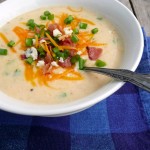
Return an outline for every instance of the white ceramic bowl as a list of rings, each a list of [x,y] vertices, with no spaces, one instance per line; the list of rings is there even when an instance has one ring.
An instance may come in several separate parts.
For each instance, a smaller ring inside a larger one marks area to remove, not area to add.
[[[119,68],[125,69],[129,69],[135,71],[140,61],[142,55],[143,49],[143,36],[141,28],[139,23],[131,12],[122,4],[116,0],[71,0],[32,0],[8,0],[0,5],[0,26],[4,25],[8,21],[19,15],[34,9],[45,6],[52,5],[63,5],[78,6],[82,6],[96,13],[96,14],[100,14],[104,16],[109,20],[116,26],[120,33],[123,39],[125,47],[125,52],[123,57],[121,67]],[[115,81],[113,81],[105,86],[94,93],[84,98],[71,103],[53,106],[47,105],[39,105],[41,106],[31,104],[27,104],[12,98],[8,96],[1,92],[0,93],[0,109],[19,114],[31,115],[40,116],[62,116],[72,114],[88,108],[106,98],[112,94],[120,88],[124,83]]]

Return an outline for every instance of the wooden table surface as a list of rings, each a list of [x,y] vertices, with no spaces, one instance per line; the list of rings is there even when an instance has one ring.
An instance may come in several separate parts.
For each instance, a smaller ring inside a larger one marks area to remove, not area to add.
[[[149,37],[150,35],[150,0],[118,0],[124,4],[132,11],[139,21],[141,25],[142,26],[144,27],[146,32]],[[0,0],[0,3],[4,1],[6,0]]]
[[[141,25],[142,26],[143,26],[148,36],[150,36],[150,0],[118,0],[124,4],[132,11],[139,21]]]

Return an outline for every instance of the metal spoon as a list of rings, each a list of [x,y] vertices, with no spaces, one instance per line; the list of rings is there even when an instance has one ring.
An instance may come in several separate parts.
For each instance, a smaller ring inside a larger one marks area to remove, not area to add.
[[[141,74],[133,72],[129,70],[121,69],[112,69],[104,68],[88,67],[84,67],[83,71],[84,70],[87,71],[91,71],[106,75],[114,78],[121,81],[128,82],[129,82],[149,92],[150,92],[150,74]]]

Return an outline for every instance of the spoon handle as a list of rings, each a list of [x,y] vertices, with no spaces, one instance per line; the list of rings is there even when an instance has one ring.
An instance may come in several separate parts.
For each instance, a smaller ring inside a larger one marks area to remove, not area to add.
[[[85,67],[84,70],[87,71],[91,71],[103,74],[114,78],[121,81],[128,82],[129,82],[149,92],[150,92],[150,74],[139,74],[128,70],[122,69],[111,69],[103,68],[89,67]]]

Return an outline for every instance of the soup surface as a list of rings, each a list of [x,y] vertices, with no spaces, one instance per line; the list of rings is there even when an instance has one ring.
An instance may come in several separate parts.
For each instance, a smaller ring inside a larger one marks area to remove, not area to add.
[[[38,104],[55,104],[73,101],[88,95],[110,82],[110,78],[100,75],[83,71],[83,66],[92,66],[112,68],[118,68],[123,54],[123,46],[121,38],[111,23],[101,16],[96,15],[88,10],[78,8],[76,9],[69,7],[50,7],[46,8],[43,8],[24,14],[12,20],[2,27],[0,29],[0,57],[1,61],[0,66],[0,90],[8,95],[23,101]]]

